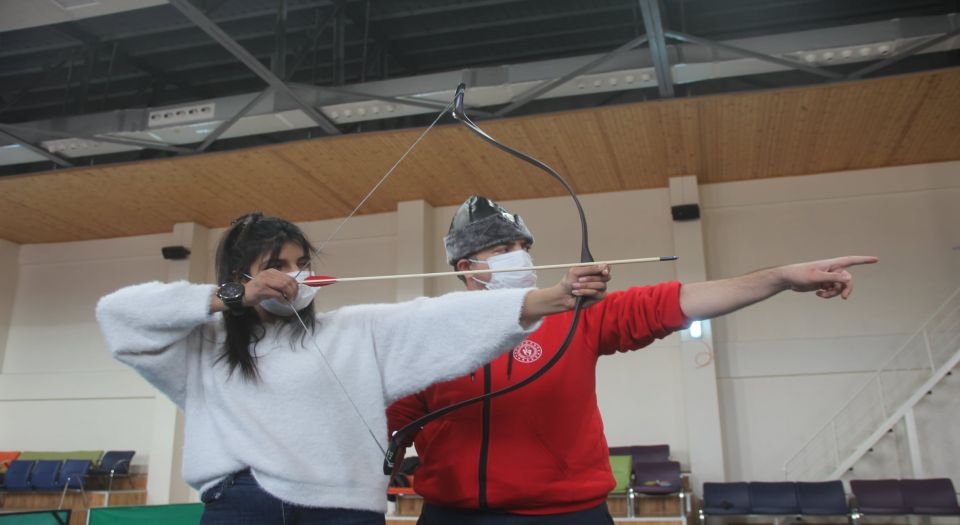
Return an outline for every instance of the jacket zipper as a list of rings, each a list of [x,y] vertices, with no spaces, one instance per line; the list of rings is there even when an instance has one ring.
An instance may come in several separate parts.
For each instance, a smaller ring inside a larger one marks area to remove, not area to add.
[[[488,506],[486,490],[488,453],[489,445],[489,427],[491,403],[490,399],[483,400],[482,417],[482,438],[480,451],[478,476],[479,500],[479,509],[488,510]],[[492,387],[491,368],[491,364],[484,365],[484,394],[490,393]]]

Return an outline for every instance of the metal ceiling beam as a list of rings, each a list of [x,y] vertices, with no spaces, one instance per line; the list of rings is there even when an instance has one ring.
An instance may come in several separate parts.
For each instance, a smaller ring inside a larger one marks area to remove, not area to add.
[[[75,107],[77,112],[81,114],[85,112],[86,102],[89,94],[90,80],[94,73],[94,69],[97,58],[97,46],[89,46],[86,55],[81,73],[80,89],[77,95]]]
[[[331,115],[338,111],[337,122],[352,123],[398,115],[410,115],[438,110],[443,100],[430,100],[439,86],[454,85],[465,77],[462,69],[440,73],[399,78],[346,87],[339,93],[314,86],[290,85],[304,100]],[[876,58],[877,47],[908,39],[912,42],[931,40],[954,28],[942,17],[929,17],[891,29],[890,24],[882,22],[730,41],[726,45],[765,52],[769,55],[790,57],[800,53],[815,53],[847,46],[872,46]],[[524,93],[597,59],[600,54],[574,58],[545,60],[472,70],[477,96],[485,92],[484,105],[507,105],[511,84],[516,92]],[[795,65],[774,65],[770,60],[750,59],[744,60],[727,52],[720,53],[696,43],[683,44],[684,67],[674,70],[674,83],[681,84],[793,69]],[[648,75],[653,73],[649,54],[635,49],[597,67],[583,77],[591,77],[585,88],[570,81],[542,94],[540,99],[593,93],[599,78],[604,85],[595,92],[603,92],[655,87]],[[108,134],[130,132],[147,135],[146,110],[135,110],[124,116],[114,112],[54,119],[30,123],[39,132],[46,127],[71,133],[57,136],[123,144],[182,152],[191,149],[138,142],[90,137],[92,130]],[[246,69],[237,69],[244,77],[227,75],[213,79],[218,87],[236,78],[248,94],[217,99],[219,120],[231,117],[260,92],[261,87],[250,84],[259,80],[249,75]],[[299,108],[288,97],[279,96],[275,104],[261,104],[248,113],[247,117],[267,117]],[[270,117],[253,121],[236,134],[272,133],[278,129],[271,125]],[[960,42],[952,40],[935,47],[927,47],[917,53],[960,49]],[[312,128],[312,122],[297,111],[295,129]],[[369,111],[380,100],[398,105],[398,111],[387,113],[381,103],[377,112]],[[25,128],[19,135],[37,143],[44,135],[30,135]],[[846,63],[866,62],[870,58],[856,53]],[[615,39],[608,43],[604,52],[622,45],[625,39]],[[131,83],[127,81],[114,98],[123,97]],[[17,116],[30,119],[29,113],[17,107]],[[195,135],[194,140],[198,142],[209,135]],[[618,80],[615,89],[607,80]],[[407,96],[418,103],[406,104]],[[78,150],[76,156],[92,155]],[[366,113],[358,113],[357,108],[366,108]],[[19,154],[24,155],[27,150],[19,148]]]
[[[313,91],[331,93],[345,96],[362,100],[377,100],[385,102],[416,107],[420,107],[438,111],[446,109],[448,105],[443,103],[426,100],[420,100],[412,98],[386,96],[358,91],[349,88],[345,88],[292,83],[291,87],[308,91]],[[466,107],[465,112],[473,116],[492,117],[496,114],[472,108]]]
[[[514,4],[521,3],[525,0],[471,0],[468,2],[456,3],[446,2],[442,3],[438,6],[418,9],[410,9],[386,12],[374,17],[374,20],[393,20],[410,17],[434,14],[444,14],[456,11],[475,9],[483,9],[506,4]]]
[[[905,20],[894,27],[888,22],[873,22],[820,30],[790,33],[723,42],[722,44],[761,53],[764,60],[779,67],[794,69],[800,60],[795,57],[781,62],[767,58],[789,57],[800,51],[822,48],[837,48],[847,46],[858,46],[868,42],[892,42],[904,39],[931,39],[957,26],[952,15],[944,15]],[[221,62],[198,64],[190,69],[177,69],[178,74],[198,78],[194,85],[202,90],[223,92],[224,87],[232,82],[241,82],[246,80],[236,72],[246,72],[245,68],[225,72],[214,80],[200,80],[199,67],[211,69],[218,64],[230,64],[231,57]],[[55,89],[62,90],[62,86],[55,88],[33,86],[30,93],[47,98],[46,102],[32,96],[27,100],[21,100],[14,109],[18,119],[35,119],[28,112],[53,107],[49,99],[56,98]],[[696,67],[698,63],[720,60],[715,50],[697,43],[683,44],[679,55],[685,58],[684,63]],[[120,104],[136,104],[128,98],[137,89],[133,82],[140,76],[135,73],[114,74],[115,89],[110,98]],[[674,83],[689,83],[691,77],[701,77],[685,68],[674,72]],[[522,58],[511,52],[489,57],[491,61],[521,62]],[[26,83],[15,87],[16,77],[0,75],[0,84],[11,85],[11,89],[26,88]],[[609,50],[622,44],[624,39],[604,39],[606,42],[596,42],[601,50],[605,44]],[[949,45],[949,49],[956,49],[955,40],[949,40],[939,46],[922,50],[917,53],[930,53]],[[537,77],[538,82],[554,78],[576,66],[559,67],[554,75]],[[462,62],[451,55],[451,60],[443,63],[437,62],[438,67],[462,67]],[[260,87],[247,82],[242,89],[247,93],[259,91]],[[559,51],[582,50],[582,46],[565,46]],[[96,86],[103,80],[95,78],[90,85]],[[867,62],[858,53],[856,62]],[[347,60],[350,65],[359,64],[359,61]],[[803,64],[817,70],[815,65]],[[329,81],[320,78],[316,83]],[[679,80],[681,71],[685,80]],[[36,74],[28,78],[37,79]],[[724,51],[722,55],[732,56]]]
[[[228,35],[205,15],[197,9],[187,0],[169,0],[170,4],[177,8],[180,12],[201,29],[221,44],[226,49],[272,87],[279,92],[289,97],[315,122],[327,133],[333,135],[340,135],[340,130],[314,107],[304,102],[286,85],[284,81],[275,75],[250,53]]]
[[[638,0],[641,11],[652,59],[656,73],[659,93],[662,98],[674,97],[672,74],[659,6],[659,0]]]
[[[369,46],[370,15],[371,13],[371,0],[365,0],[364,18],[365,22],[363,28],[362,46],[361,55],[360,80],[361,83],[366,81],[367,65]]]
[[[61,157],[35,145],[11,133],[3,126],[0,130],[0,136],[5,137],[22,146],[34,153],[50,160],[61,167],[71,167],[74,165],[67,160]]]
[[[296,53],[296,57],[291,61],[292,65],[286,68],[288,74],[285,81],[289,82],[298,71],[300,65],[309,53],[311,44],[319,38],[328,26],[324,25],[330,20],[330,12],[319,24],[320,30],[304,39]],[[167,74],[176,74],[182,77],[189,77],[197,73],[216,66],[235,63],[233,59],[225,59],[214,62],[207,62],[194,64],[187,68],[167,70]],[[530,38],[525,36],[481,42],[473,42],[433,48],[426,51],[435,52],[441,52],[456,49],[500,43],[514,42]],[[591,29],[581,29],[536,35],[537,38],[578,34]],[[143,78],[141,74],[128,74],[115,76],[113,81],[119,83],[129,82],[134,79]],[[203,81],[195,81],[190,86],[195,90],[212,91],[204,87],[210,83]],[[61,86],[54,87],[37,85],[30,89],[42,92],[63,88]],[[96,78],[91,80],[92,87],[104,83],[109,84],[109,79]],[[360,60],[348,59],[345,64],[360,64]],[[121,95],[130,91],[119,91],[114,97]],[[358,45],[357,41],[347,45]],[[606,26],[605,30],[614,29]],[[319,50],[329,49],[327,46]]]
[[[161,28],[142,30],[135,32],[117,33],[110,36],[109,40],[119,40],[152,36],[193,28],[195,24],[190,22],[183,24],[168,25]],[[217,16],[217,23],[223,24],[258,18],[273,18],[276,14],[276,9],[272,7],[256,9],[243,10],[235,14],[224,13],[225,16]],[[321,7],[326,7],[330,5],[330,0],[312,0],[295,3],[289,6],[289,15],[294,18],[298,17],[300,11]],[[224,4],[229,4],[229,0],[215,3],[213,10],[208,6],[204,13],[209,17],[214,15],[214,11],[222,10]]]
[[[0,124],[0,131],[8,133],[25,133],[58,138],[71,139],[79,139],[151,149],[176,153],[188,153],[192,151],[191,149],[145,140],[132,138],[109,136],[98,134],[88,136],[81,134],[56,131],[16,125]]]
[[[543,55],[541,51],[532,49],[528,51],[503,53],[492,55],[485,55],[485,61],[488,63],[497,63],[503,60],[514,60],[514,64],[522,63],[523,59],[530,57],[538,57]],[[558,54],[568,52],[583,51],[583,44],[579,43],[574,43],[567,45],[554,47],[550,50]],[[622,42],[622,38],[618,39],[606,39],[602,41],[592,42],[600,49],[606,48],[607,49],[614,47]],[[439,69],[450,68],[455,68],[463,61],[455,59],[432,64]]]
[[[321,17],[318,12],[316,24],[313,29],[313,34],[306,37],[301,43],[296,52],[292,62],[292,66],[288,68],[287,74],[284,80],[288,82],[290,81],[307,55],[311,50],[316,48],[320,36],[324,33],[330,22],[337,13],[337,8]]]
[[[493,114],[498,117],[502,117],[575,77],[592,70],[601,64],[623,53],[633,49],[647,42],[648,37],[644,35],[630,41],[611,51],[555,79],[543,82],[539,85],[521,94],[513,102]]]
[[[626,12],[628,8],[622,5],[609,7],[580,9],[573,11],[567,11],[545,14],[541,14],[505,19],[495,24],[498,28],[520,25],[526,26],[547,21],[568,18],[576,18],[581,19],[586,16],[607,13]],[[433,27],[411,32],[393,34],[393,40],[402,40],[421,37],[430,38],[445,34],[458,33],[475,30],[485,31],[494,25],[488,22],[479,22],[470,24]]]
[[[187,79],[180,77],[174,73],[168,73],[158,68],[138,57],[131,57],[125,50],[123,45],[117,41],[113,41],[116,46],[114,59],[132,66],[162,81],[186,90],[199,99],[211,96],[210,93],[197,92]],[[55,30],[85,45],[97,48],[104,45],[104,41],[99,37],[91,34],[80,28],[73,23],[68,22],[50,26]]]
[[[287,7],[287,0],[277,0],[278,5],[275,28],[275,36],[274,53],[271,62],[271,70],[277,77],[282,79],[286,78],[286,47]]]
[[[904,49],[895,55],[887,59],[855,71],[847,76],[848,79],[857,79],[898,62],[960,34],[960,26],[946,33],[915,44]]]
[[[468,3],[445,6],[386,13],[372,16],[371,20],[375,22],[388,22],[392,20],[440,12],[450,12],[468,9],[481,9],[485,7],[522,2],[524,0],[472,0]],[[133,32],[119,33],[112,35],[104,40],[109,42],[133,38],[139,38],[192,28],[193,24],[187,23],[166,26],[157,29]],[[275,8],[242,10],[236,13],[217,17],[218,22],[223,23],[239,21],[262,17],[272,17],[275,13]],[[294,17],[302,16],[300,12],[320,7],[330,7],[330,0],[305,0],[289,6],[289,14]],[[220,10],[229,0],[208,1],[204,12],[209,16]],[[33,52],[31,51],[23,52],[11,49],[0,51],[0,56],[13,56]],[[43,48],[47,50],[65,49],[73,46],[54,45]]]
[[[548,39],[593,33],[601,33],[608,37],[614,31],[630,29],[632,34],[633,23],[624,19],[617,23],[597,26],[590,26],[578,25],[573,28],[561,30],[540,32],[533,34],[526,34],[480,40],[467,40],[453,44],[439,46],[435,45],[430,45],[420,48],[406,47],[406,52],[411,55],[423,54],[450,51],[458,49],[482,48],[506,43],[532,44],[542,39]]]
[[[464,44],[455,44],[447,46],[435,46],[424,49],[408,49],[407,54],[416,54],[450,50],[473,46],[483,46],[492,43],[502,43],[514,41],[521,39],[537,38],[581,33],[591,29],[580,27],[567,31],[558,31],[549,33],[480,41]],[[168,54],[189,52],[203,46],[195,46],[176,44],[165,47],[155,47],[139,56],[150,56],[161,53]],[[188,68],[173,68],[166,70],[166,74],[178,74],[182,76],[190,76],[196,69],[230,62],[225,61],[195,63]],[[288,34],[292,35],[301,32],[315,32],[306,39],[314,39],[319,36],[316,32],[317,25],[309,28],[288,28]],[[263,32],[256,35],[248,35],[244,40],[255,38],[274,38],[275,32]],[[344,44],[348,47],[362,46],[362,39],[347,40]],[[531,23],[544,20],[542,16],[526,21]],[[300,46],[298,53],[308,44],[310,40],[305,40]],[[328,51],[333,49],[329,46],[321,46],[320,51]],[[256,54],[266,57],[267,50]],[[446,33],[452,31],[446,28],[442,32]],[[356,62],[348,59],[348,63]],[[286,68],[292,72],[294,68]],[[214,42],[210,45],[220,45]],[[478,29],[481,27],[477,26],[472,29]],[[1,78],[9,75],[0,75]],[[329,21],[329,15],[325,20]]]
[[[168,70],[171,73],[176,73],[182,76],[192,76],[204,70],[217,66],[236,63],[232,58],[215,61],[192,64],[188,67]],[[491,44],[515,42],[519,39],[530,39],[526,36],[498,39],[487,41],[453,45],[449,46],[436,47],[423,51],[430,52],[440,52],[474,46],[483,46]],[[322,30],[308,37],[301,44],[297,52],[297,58],[292,62],[296,64],[301,62],[310,51],[309,46],[312,40],[320,36],[329,26],[322,26]],[[592,29],[579,28],[571,31],[559,31],[547,34],[538,34],[535,38],[581,34]],[[115,81],[120,82],[126,81],[136,78],[140,78],[140,75],[125,74],[125,75],[115,77]],[[290,75],[296,73],[297,68],[288,67],[288,76],[287,81],[291,80]],[[346,64],[360,64],[360,59],[347,59]],[[204,81],[195,81],[193,87],[199,87],[204,85]],[[360,45],[359,41],[347,42],[349,46]],[[332,18],[328,15],[320,22],[328,22]],[[330,50],[330,46],[320,47],[320,51]],[[100,84],[103,79],[95,79],[92,84]],[[45,88],[38,91],[46,91],[54,88]],[[260,56],[264,59],[270,58],[266,55]],[[604,30],[614,29],[611,27],[605,27]],[[0,83],[5,76],[0,75]]]
[[[624,11],[623,7],[606,7],[543,15],[528,16],[503,21],[498,27],[518,25],[527,25],[546,21],[587,16],[593,14],[615,13]],[[165,72],[157,71],[155,67],[148,71],[144,66],[150,67],[144,60],[155,55],[187,52],[204,47],[204,44],[184,44],[175,39],[169,39],[170,45],[156,46],[138,52],[135,58],[141,62],[132,65],[156,75],[164,74],[170,75],[178,69],[170,69]],[[393,41],[423,37],[430,38],[442,35],[464,31],[483,30],[490,27],[490,23],[477,23],[462,26],[450,27],[445,26],[433,28],[425,31],[417,31],[393,36]],[[238,35],[235,39],[238,43],[261,39],[275,38],[275,32],[272,30]],[[316,30],[313,25],[306,27],[287,27],[287,35],[293,35],[303,33],[310,33]],[[357,39],[347,41],[346,46],[353,46],[362,45],[362,41]],[[123,38],[105,38],[102,42],[109,43],[138,35],[131,35]],[[290,14],[295,11],[295,4],[288,7]],[[405,48],[405,55],[413,54]],[[221,45],[217,42],[211,42],[210,45]],[[0,57],[5,56],[4,52],[0,50]],[[151,33],[146,31],[144,35]]]
[[[55,64],[48,64],[43,67],[43,71],[38,81],[24,87],[13,97],[9,100],[5,101],[4,105],[0,109],[0,115],[17,104],[17,102],[27,94],[43,85],[57,71],[58,71],[75,58],[76,50],[70,52],[68,57],[64,58]]]
[[[677,31],[668,30],[664,32],[666,37],[682,42],[689,42],[739,55],[769,62],[790,68],[808,72],[820,76],[832,79],[840,79],[845,78],[841,74],[808,65],[801,62],[780,57],[766,54],[698,37]]]
[[[791,0],[774,2],[709,2],[698,4],[705,10],[695,13],[688,11],[692,17],[704,18],[719,21],[725,16],[729,19],[737,20],[738,24],[726,27],[726,31],[742,33],[764,29],[778,31],[799,26],[823,26],[829,24],[851,25],[850,18],[857,20],[870,19],[874,17],[889,20],[914,16],[924,16],[916,14],[919,6],[913,7],[919,3],[926,3],[928,7],[936,7],[929,14],[940,12],[950,9],[943,0],[911,0],[907,1],[889,0],[878,2],[816,2],[831,11],[827,12],[821,9],[803,8],[810,5],[809,0]],[[766,9],[772,11],[787,6],[795,7],[789,18],[785,17],[777,24],[763,24],[763,15],[758,19],[747,15]],[[729,7],[737,3],[739,7]],[[710,7],[718,8],[711,11]]]
[[[218,75],[217,77],[196,82],[195,87],[223,92],[223,86],[245,80],[257,81],[257,77],[251,77],[248,73],[248,69],[245,68],[241,70],[243,74]],[[127,83],[128,85],[115,91],[110,97],[115,99],[134,96],[144,90],[139,86],[131,87],[129,84],[139,79],[147,78],[140,75],[126,75],[122,76],[114,76],[114,84]],[[40,103],[23,104],[16,107],[17,111],[26,110],[33,110],[62,105],[62,100],[58,99]],[[191,73],[226,64],[235,64],[236,60],[229,60],[201,65],[195,68],[179,70],[185,73]],[[36,88],[34,90],[38,92],[62,91],[63,86]],[[359,64],[359,59],[347,61],[347,64]],[[329,66],[329,62],[323,62],[320,66]],[[247,93],[260,89],[258,88],[251,88]],[[94,81],[98,85],[101,81]],[[321,81],[327,82],[326,78]]]
[[[206,136],[205,140],[191,153],[201,153],[204,151],[225,132],[229,129],[244,116],[272,90],[268,88],[262,91],[243,107],[228,119],[221,124]]]
[[[105,108],[108,97],[110,93],[110,87],[119,44],[118,42],[114,42],[108,64],[107,74],[106,75],[104,88],[101,96],[100,107],[101,112]]]
[[[204,0],[202,5],[203,11],[206,15],[211,15],[218,9],[222,6],[227,3],[228,0],[211,0],[213,1]]]
[[[345,82],[345,43],[346,15],[342,6],[338,5],[337,13],[333,22],[332,40],[331,71],[331,76],[334,85],[343,85]]]
[[[388,54],[408,71],[414,73],[418,71],[418,65],[399,49],[397,49],[395,40],[391,40],[382,26],[372,19],[367,23],[366,17],[365,13],[359,12],[356,6],[352,5],[346,0],[333,0],[334,5],[341,9],[350,19],[352,23],[358,27],[363,27],[368,24],[369,32],[380,47],[387,50]]]

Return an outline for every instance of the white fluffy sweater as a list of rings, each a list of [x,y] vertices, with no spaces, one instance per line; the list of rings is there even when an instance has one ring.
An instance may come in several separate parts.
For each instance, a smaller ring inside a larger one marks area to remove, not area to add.
[[[451,293],[440,298],[422,298],[406,303],[352,306],[317,315],[315,331],[301,344],[282,323],[270,324],[256,348],[259,382],[244,380],[238,370],[230,376],[225,360],[218,361],[225,337],[221,315],[208,313],[215,286],[153,282],[124,288],[100,299],[96,315],[110,351],[117,359],[131,366],[181,408],[185,413],[184,479],[197,490],[205,490],[229,474],[249,467],[263,489],[285,501],[306,506],[360,509],[385,512],[387,479],[382,473],[382,454],[317,351],[319,345],[362,414],[385,447],[387,442],[386,405],[436,382],[464,375],[518,344],[536,325],[524,330],[518,323],[526,290]]]

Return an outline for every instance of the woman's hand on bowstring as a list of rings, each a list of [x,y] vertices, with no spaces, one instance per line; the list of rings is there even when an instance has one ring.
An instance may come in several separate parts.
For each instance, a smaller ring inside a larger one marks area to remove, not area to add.
[[[273,268],[269,268],[249,277],[244,284],[245,290],[243,302],[244,306],[255,306],[267,299],[276,299],[286,302],[292,301],[297,295],[299,288],[298,282],[287,274]]]

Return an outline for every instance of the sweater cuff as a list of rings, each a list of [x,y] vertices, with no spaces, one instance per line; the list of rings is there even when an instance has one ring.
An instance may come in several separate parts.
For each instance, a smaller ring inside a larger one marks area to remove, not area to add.
[[[523,289],[523,295],[521,301],[519,313],[517,319],[517,323],[521,330],[525,335],[529,335],[539,329],[543,323],[545,315],[525,329],[520,322],[520,318],[523,313],[526,296],[531,292],[537,290],[537,288],[533,287]]]
[[[199,295],[203,297],[202,311],[196,312],[198,317],[202,317],[204,322],[208,322],[219,318],[223,312],[211,312],[211,303],[212,299],[216,294],[219,286],[210,284],[193,284],[188,295],[192,305],[193,293],[197,294],[197,301],[201,303]]]

